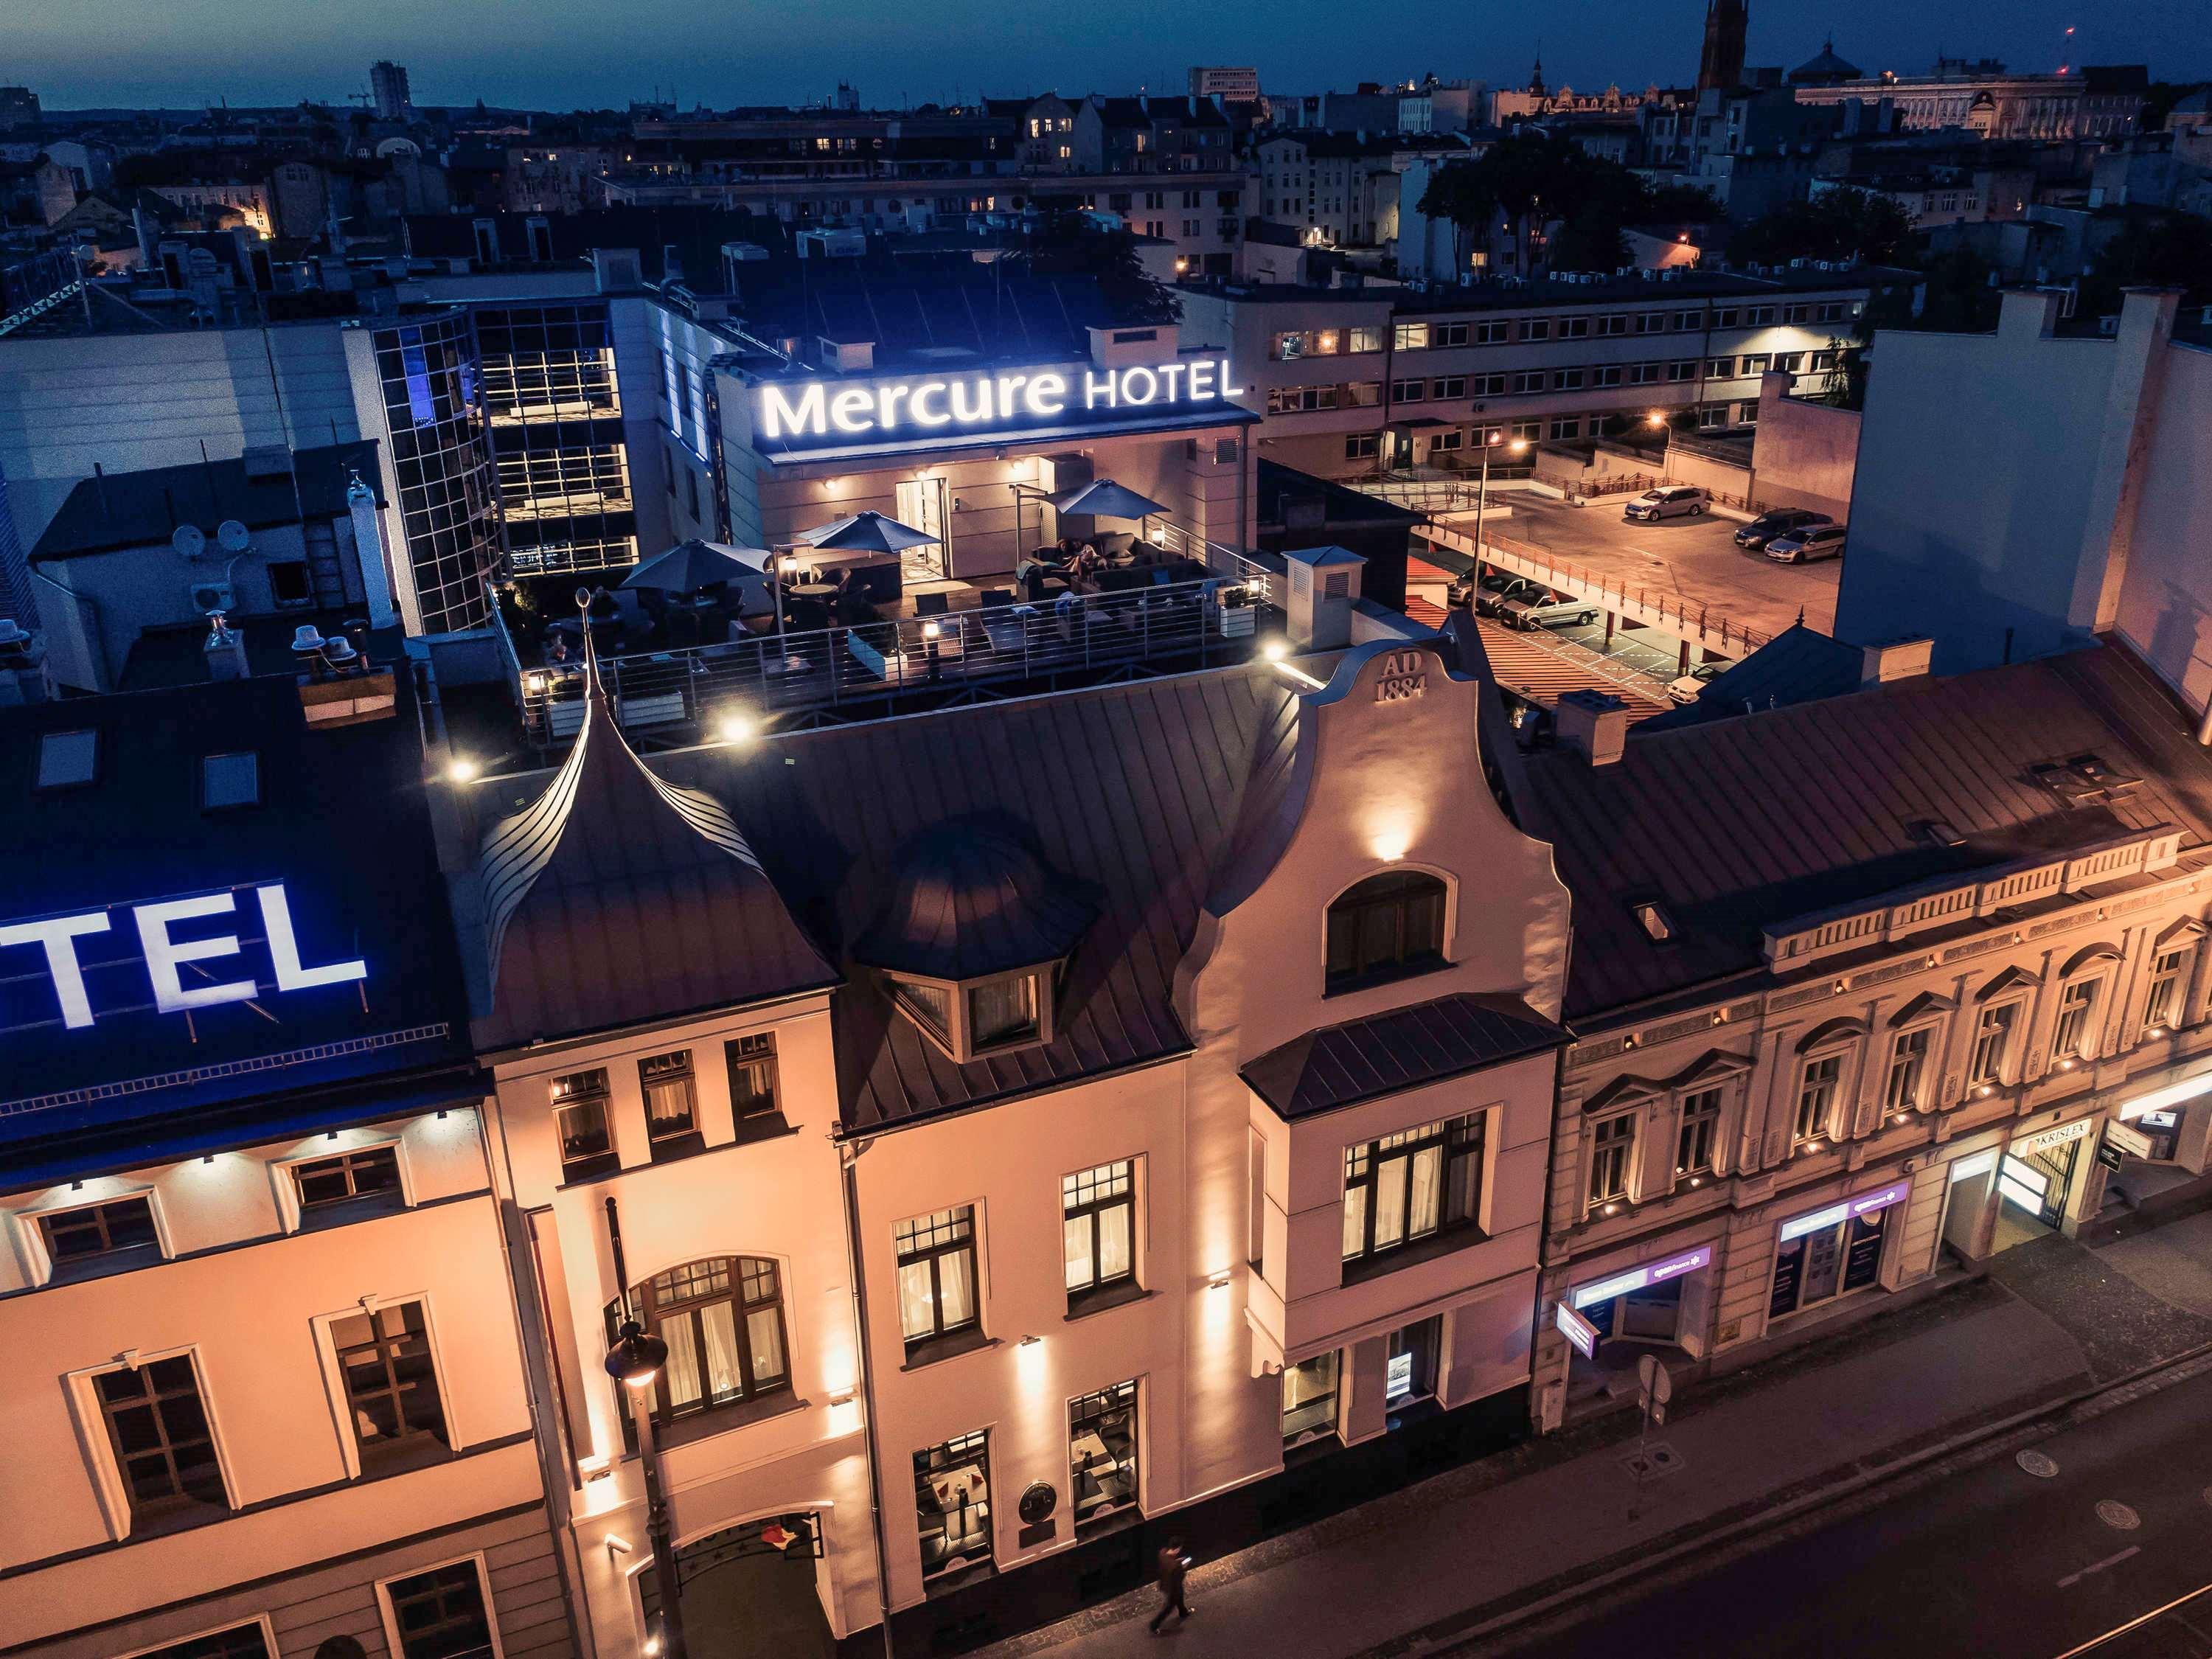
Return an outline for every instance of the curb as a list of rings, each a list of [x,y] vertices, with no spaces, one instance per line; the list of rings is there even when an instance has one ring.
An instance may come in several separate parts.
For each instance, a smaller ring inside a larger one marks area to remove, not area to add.
[[[1704,1521],[1690,1522],[1648,1545],[1618,1551],[1484,1604],[1349,1655],[1346,1659],[1412,1659],[1535,1621],[1573,1601],[1601,1595],[1637,1577],[1655,1575],[1697,1553],[1723,1549],[1762,1528],[1779,1526],[2046,1419],[2100,1415],[2124,1393],[2132,1399],[2156,1390],[2145,1383],[2212,1358],[2212,1344],[2205,1342],[2105,1382],[2080,1386],[2066,1382],[1995,1409],[2004,1414],[1865,1468],[1863,1460],[1780,1486],[1764,1497],[1732,1506]],[[2071,1424],[2052,1419],[2045,1433],[2056,1435]]]

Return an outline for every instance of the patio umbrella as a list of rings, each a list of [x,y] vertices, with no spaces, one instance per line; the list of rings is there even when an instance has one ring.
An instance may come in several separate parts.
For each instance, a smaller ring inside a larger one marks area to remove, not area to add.
[[[1109,478],[1101,478],[1048,497],[1052,505],[1062,514],[1112,518],[1141,522],[1153,514],[1166,514],[1171,510],[1165,505],[1151,500]]]
[[[692,538],[640,564],[620,585],[626,589],[653,589],[676,594],[695,594],[712,586],[732,583],[762,588],[767,582],[763,570],[743,556],[756,550],[741,550]]]
[[[892,554],[911,548],[937,544],[940,538],[923,532],[874,511],[864,511],[825,526],[797,533],[795,542],[826,551]]]

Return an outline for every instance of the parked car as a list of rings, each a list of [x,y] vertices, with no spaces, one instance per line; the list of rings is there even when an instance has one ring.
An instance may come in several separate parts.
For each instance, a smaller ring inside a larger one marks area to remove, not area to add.
[[[1594,623],[1602,612],[1595,602],[1564,595],[1556,595],[1539,588],[1534,593],[1518,596],[1506,602],[1502,617],[1510,625],[1522,629],[1553,628]]]
[[[1474,568],[1453,578],[1448,588],[1448,601],[1453,607],[1472,605],[1480,610],[1485,599],[1496,594],[1515,582],[1522,580],[1508,572],[1494,570],[1478,580]]]
[[[1846,527],[1831,523],[1810,526],[1771,540],[1765,549],[1766,556],[1779,562],[1793,563],[1841,556],[1845,548]]]
[[[1474,605],[1478,613],[1499,617],[1506,617],[1508,605],[1517,600],[1532,600],[1545,596],[1547,591],[1529,579],[1510,575],[1497,588],[1490,588],[1488,578],[1476,593]]]
[[[1814,526],[1832,524],[1830,515],[1803,508],[1786,508],[1770,511],[1741,526],[1733,535],[1736,546],[1752,550],[1763,550],[1774,538]]]
[[[1703,487],[1681,485],[1656,488],[1626,503],[1624,511],[1625,519],[1631,521],[1653,521],[1677,516],[1693,516],[1704,514],[1711,506],[1711,493]]]
[[[1667,691],[1671,701],[1678,705],[1695,702],[1706,685],[1734,665],[1723,662],[1708,662],[1693,666],[1687,672],[1668,683]]]

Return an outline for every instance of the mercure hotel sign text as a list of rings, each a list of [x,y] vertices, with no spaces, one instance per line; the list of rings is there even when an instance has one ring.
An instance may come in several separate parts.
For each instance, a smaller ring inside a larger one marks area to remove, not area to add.
[[[753,389],[754,430],[758,440],[789,447],[832,447],[851,441],[945,439],[1110,422],[1116,417],[1187,414],[1227,404],[1245,389],[1233,385],[1226,357],[1197,357],[1167,362],[1104,368],[1075,365],[866,380],[823,380],[758,383]]]

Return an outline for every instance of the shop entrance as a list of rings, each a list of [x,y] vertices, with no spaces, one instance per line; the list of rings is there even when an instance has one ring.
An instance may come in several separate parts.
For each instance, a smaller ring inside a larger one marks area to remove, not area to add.
[[[2008,1152],[2002,1158],[1997,1174],[2001,1206],[1996,1248],[2003,1249],[2061,1227],[2078,1156],[2087,1139],[2085,1124],[2081,1132],[2057,1143],[2039,1146],[2031,1139],[2024,1155]]]
[[[684,1544],[676,1553],[685,1635],[692,1659],[832,1659],[836,1647],[817,1589],[817,1565],[823,1551],[817,1522],[812,1516],[799,1514],[756,1520]],[[649,1626],[658,1617],[659,1600],[654,1571],[648,1566],[641,1576],[641,1589]]]
[[[946,542],[946,487],[945,479],[933,477],[899,481],[896,486],[896,516],[900,522],[918,532],[936,538],[933,542],[902,550],[900,555],[903,580],[909,588],[916,583],[946,580],[949,575],[949,557]]]

